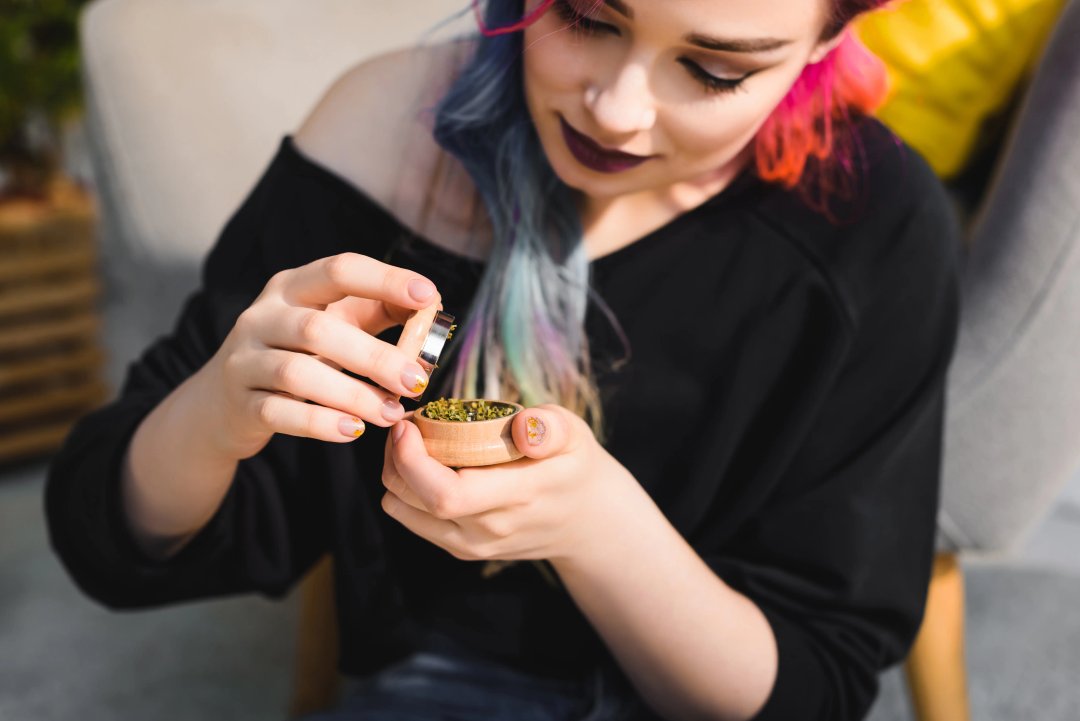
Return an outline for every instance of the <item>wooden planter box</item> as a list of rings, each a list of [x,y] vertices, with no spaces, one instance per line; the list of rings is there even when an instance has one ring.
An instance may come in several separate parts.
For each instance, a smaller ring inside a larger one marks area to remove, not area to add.
[[[86,194],[69,185],[57,183],[49,202],[9,201],[0,203],[0,463],[48,453],[59,445],[76,419],[103,401],[107,393],[101,374],[103,357],[99,342],[100,318],[96,304],[101,289],[97,271],[94,206]]]

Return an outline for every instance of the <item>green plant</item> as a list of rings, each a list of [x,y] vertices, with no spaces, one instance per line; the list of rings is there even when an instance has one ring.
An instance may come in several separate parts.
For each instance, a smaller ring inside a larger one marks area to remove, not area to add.
[[[6,188],[0,188],[0,194],[17,195],[41,195],[49,176],[59,162],[59,125],[81,109],[77,23],[79,11],[87,0],[0,0],[0,165],[7,176]]]
[[[514,414],[514,407],[497,401],[489,401],[484,399],[466,400],[444,397],[437,400],[431,401],[421,408],[422,414],[428,418],[439,420],[468,422],[490,420]]]

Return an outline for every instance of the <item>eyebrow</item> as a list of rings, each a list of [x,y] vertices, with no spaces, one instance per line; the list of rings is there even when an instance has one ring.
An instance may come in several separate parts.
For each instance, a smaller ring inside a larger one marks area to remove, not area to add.
[[[684,36],[684,40],[689,43],[713,51],[751,54],[771,51],[791,43],[791,40],[771,38],[741,39],[731,39],[711,37],[698,33],[691,33]],[[622,0],[603,0],[603,3],[632,21],[635,12]]]

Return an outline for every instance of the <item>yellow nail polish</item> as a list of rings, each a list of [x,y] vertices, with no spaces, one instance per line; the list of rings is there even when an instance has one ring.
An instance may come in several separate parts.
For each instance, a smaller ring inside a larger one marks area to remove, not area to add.
[[[529,417],[526,422],[527,442],[531,445],[539,445],[544,439],[546,435],[546,427],[541,419],[534,417]]]
[[[354,437],[359,437],[364,433],[366,426],[362,420],[356,417],[342,418],[339,423],[339,430],[344,435]]]
[[[408,388],[410,393],[417,394],[423,391],[427,386],[429,382],[429,378],[419,363],[408,364],[402,370],[400,378],[403,387]]]

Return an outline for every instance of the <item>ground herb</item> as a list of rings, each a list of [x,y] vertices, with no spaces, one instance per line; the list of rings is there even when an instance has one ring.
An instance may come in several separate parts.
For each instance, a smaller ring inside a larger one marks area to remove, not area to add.
[[[513,406],[495,402],[490,402],[482,399],[467,401],[460,399],[442,397],[437,400],[429,402],[421,409],[422,415],[435,420],[458,421],[470,422],[495,419],[511,415],[515,410]]]

